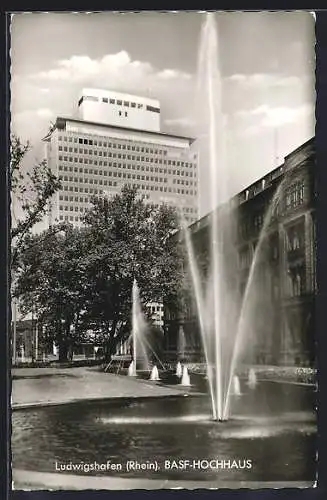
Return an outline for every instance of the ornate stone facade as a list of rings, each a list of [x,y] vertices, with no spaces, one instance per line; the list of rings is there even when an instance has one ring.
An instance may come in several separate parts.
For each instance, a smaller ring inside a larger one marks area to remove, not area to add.
[[[255,279],[256,283],[252,290],[257,290],[252,329],[249,341],[253,346],[248,362],[284,365],[312,365],[314,361],[314,299],[317,291],[316,278],[315,183],[315,160],[314,139],[311,139],[284,158],[284,163],[231,199],[231,206],[235,212],[235,247],[237,255],[237,264],[233,266],[235,273],[229,278],[234,280],[238,291],[234,297],[243,297],[252,263],[253,256],[256,255]],[[203,358],[196,314],[190,285],[186,277],[185,290],[181,307],[166,307],[165,316],[166,356],[170,359],[182,356],[193,361],[199,361]],[[189,226],[196,256],[204,277],[208,271],[209,253],[209,215]],[[255,248],[259,244],[261,249],[255,255]]]

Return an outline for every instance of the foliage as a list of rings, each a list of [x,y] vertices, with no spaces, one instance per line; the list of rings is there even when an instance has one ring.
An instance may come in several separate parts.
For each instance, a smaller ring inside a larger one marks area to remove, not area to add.
[[[10,159],[10,182],[12,194],[21,205],[23,216],[11,230],[12,248],[11,262],[14,267],[18,254],[24,243],[25,238],[30,231],[37,223],[41,221],[47,210],[49,200],[60,187],[60,181],[53,173],[44,160],[34,165],[31,171],[24,172],[23,161],[30,149],[29,141],[24,144],[16,135],[11,136]]]
[[[94,200],[93,208],[87,215],[85,221],[94,243],[92,257],[93,265],[90,269],[90,281],[94,287],[88,307],[89,320],[97,324],[99,333],[105,342],[108,358],[112,354],[120,340],[124,340],[131,330],[132,285],[135,278],[138,284],[142,303],[163,301],[167,296],[177,296],[181,273],[181,255],[177,245],[171,242],[170,236],[177,229],[177,219],[173,209],[164,205],[157,209],[143,202],[134,187],[125,186],[120,194],[110,199],[103,198]]]
[[[126,339],[131,329],[132,285],[135,278],[139,286],[141,300],[144,306],[149,302],[160,302],[164,300],[176,300],[182,279],[182,255],[177,239],[170,237],[177,228],[177,220],[174,210],[164,205],[156,209],[143,201],[134,187],[125,186],[120,193],[110,199],[105,197],[94,199],[92,207],[85,217],[85,226],[80,229],[67,226],[52,228],[37,236],[28,236],[24,250],[19,260],[19,271],[15,292],[20,298],[25,313],[35,305],[38,317],[48,325],[47,335],[59,344],[61,360],[66,358],[69,346],[84,339],[91,329],[103,345],[108,358],[114,353],[119,342]]]

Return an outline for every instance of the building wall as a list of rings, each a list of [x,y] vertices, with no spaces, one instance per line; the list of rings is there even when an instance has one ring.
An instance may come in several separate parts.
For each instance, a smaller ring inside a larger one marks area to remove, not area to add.
[[[84,214],[89,207],[92,196],[102,194],[113,195],[119,192],[124,184],[135,184],[144,200],[155,205],[165,203],[182,207],[186,220],[190,223],[197,219],[198,209],[198,165],[197,152],[192,139],[164,134],[91,123],[78,120],[58,118],[55,129],[47,139],[47,155],[48,163],[53,171],[62,180],[62,189],[56,193],[52,201],[50,223],[57,221],[68,221],[77,226],[81,224]]]
[[[160,104],[158,100],[151,99],[138,96],[99,89],[84,88],[78,102],[78,117],[82,120],[105,124],[158,132],[160,132]]]
[[[260,249],[256,254],[257,264],[256,273],[258,296],[256,300],[252,329],[250,356],[247,362],[290,365],[312,365],[314,361],[314,298],[317,290],[315,271],[315,186],[314,165],[315,161],[314,142],[310,140],[286,157],[283,164],[237,195],[230,204],[235,208],[237,232],[235,247],[238,255],[234,278],[241,298],[244,292],[254,255],[259,241]],[[166,308],[165,317],[166,348],[168,356],[176,356],[180,328],[190,332],[186,342],[189,346],[188,353],[191,358],[201,358],[201,349],[193,336],[199,337],[194,305],[189,293],[181,310],[175,311],[171,306]],[[204,275],[208,271],[209,239],[209,216],[191,225],[191,232],[197,260]]]

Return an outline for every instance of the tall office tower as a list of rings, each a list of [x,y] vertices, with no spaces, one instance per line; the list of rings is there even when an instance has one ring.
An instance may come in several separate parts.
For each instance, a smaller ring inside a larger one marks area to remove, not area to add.
[[[89,209],[91,197],[103,194],[110,196],[119,193],[124,184],[135,184],[145,201],[157,206],[163,203],[181,207],[186,219],[190,223],[196,220],[198,215],[198,163],[197,152],[192,138],[162,133],[159,126],[160,110],[158,101],[127,95],[97,90],[86,89],[79,101],[80,118],[70,118],[58,117],[50,133],[44,138],[48,163],[51,169],[62,180],[62,188],[52,199],[49,224],[53,224],[57,221],[67,221],[77,226],[81,225],[84,213]]]
[[[160,104],[158,100],[151,99],[110,91],[85,88],[78,102],[78,117],[82,120],[86,121],[131,128],[156,132],[160,132]]]

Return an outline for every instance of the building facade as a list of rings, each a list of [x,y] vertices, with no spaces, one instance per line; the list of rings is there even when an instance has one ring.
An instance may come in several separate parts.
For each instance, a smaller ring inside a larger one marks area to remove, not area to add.
[[[84,88],[78,102],[78,118],[84,121],[140,130],[156,132],[160,132],[160,102],[156,100],[107,90]]]
[[[285,157],[284,163],[237,195],[231,203],[236,215],[235,247],[237,255],[237,263],[233,277],[237,289],[235,297],[243,297],[250,273],[255,269],[257,295],[253,317],[253,333],[249,342],[253,344],[248,362],[258,364],[297,365],[312,366],[314,362],[314,301],[317,290],[316,280],[315,179],[315,161],[314,140],[312,139]],[[203,359],[198,324],[191,297],[185,297],[179,310],[166,306],[164,323],[166,356],[170,358],[178,356],[180,340],[184,339],[184,352],[187,359],[198,360]],[[189,226],[197,259],[206,269],[209,261],[209,215]],[[256,256],[255,268],[251,267]],[[260,252],[255,250],[260,243]]]
[[[165,203],[181,209],[188,223],[195,221],[198,216],[198,156],[194,139],[163,133],[159,131],[160,107],[157,101],[98,90],[91,93],[91,89],[86,89],[80,100],[80,115],[85,119],[58,117],[49,134],[44,138],[47,162],[51,169],[61,179],[62,187],[54,196],[50,207],[49,225],[65,220],[76,226],[80,226],[93,196],[105,195],[110,196],[117,194],[126,183],[135,185],[144,200],[156,206]],[[124,116],[120,116],[118,108],[125,109]]]

